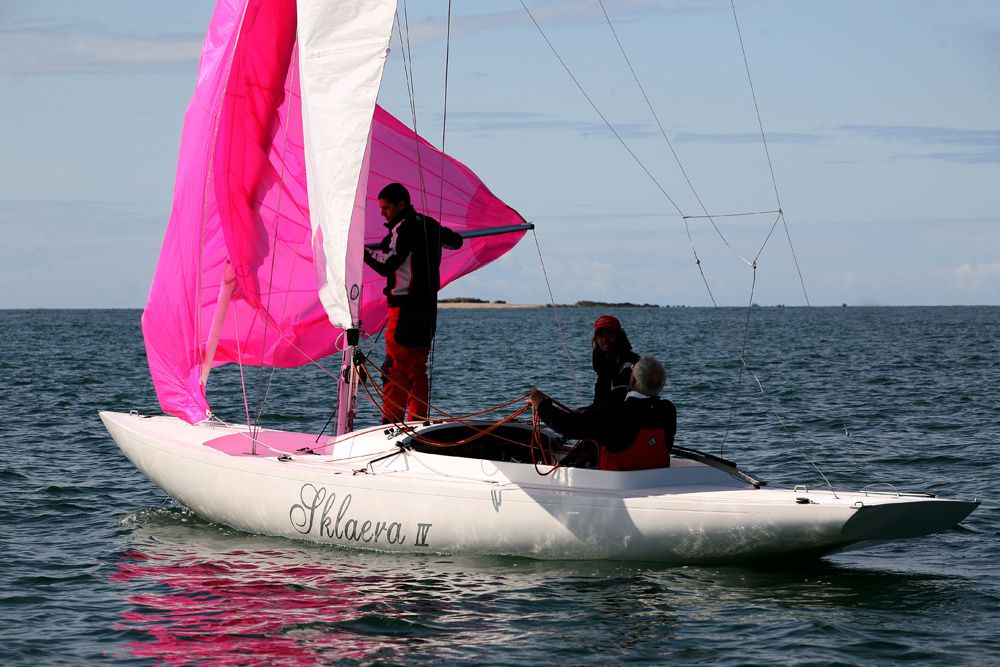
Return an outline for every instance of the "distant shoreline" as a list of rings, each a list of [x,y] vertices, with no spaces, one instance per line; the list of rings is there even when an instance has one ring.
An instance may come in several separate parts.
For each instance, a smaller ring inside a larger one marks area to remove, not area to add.
[[[758,307],[764,309],[787,309],[791,310],[826,309],[878,309],[882,308],[897,309],[925,309],[964,308],[995,309],[1000,308],[1000,304],[901,304],[813,304],[808,306],[804,304],[787,305],[781,304],[765,304]],[[10,313],[43,311],[133,311],[141,313],[144,306],[77,306],[60,305],[56,306],[28,306],[20,305],[14,306],[0,305],[0,313]],[[625,308],[647,308],[707,310],[730,309],[746,309],[747,305],[723,304],[716,306],[703,304],[697,305],[646,305],[632,304],[631,306],[614,304],[607,305],[595,304],[584,306],[577,304],[555,304],[559,308],[580,308],[584,307],[612,309]],[[448,309],[459,308],[517,308],[528,309],[549,307],[550,304],[465,303],[464,303],[439,302],[439,307]]]
[[[438,308],[544,308],[551,304],[513,304],[500,300],[491,302],[482,299],[458,297],[438,300]],[[663,307],[656,304],[640,304],[628,302],[613,303],[607,302],[597,302],[589,301],[579,301],[573,304],[556,304],[560,308],[585,308],[596,307],[608,309],[615,308],[658,308]]]
[[[522,304],[504,303],[482,302],[450,301],[438,302],[438,309],[508,309],[543,308],[547,304]]]

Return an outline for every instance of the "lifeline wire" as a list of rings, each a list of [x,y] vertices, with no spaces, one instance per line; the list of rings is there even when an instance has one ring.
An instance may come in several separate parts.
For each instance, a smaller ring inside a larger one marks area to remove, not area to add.
[[[528,405],[524,406],[498,421],[482,429],[464,420],[506,407],[526,398],[530,394],[525,394],[504,403],[489,407],[485,409],[459,417],[454,416],[429,403],[424,403],[429,412],[432,410],[444,416],[447,423],[458,423],[474,431],[473,435],[455,442],[442,442],[431,439],[417,433],[413,428],[406,425],[405,421],[393,421],[392,425],[402,432],[408,433],[413,440],[426,445],[438,447],[449,447],[467,444],[491,433],[501,426],[513,420],[518,416],[528,410]],[[370,389],[368,382],[363,382],[362,386],[370,402],[378,409],[379,403],[371,393],[374,391],[383,406],[386,401],[385,395],[373,381]],[[493,435],[497,440],[520,446],[527,446],[523,443],[500,435]],[[365,376],[372,379],[371,372],[365,369]],[[390,383],[396,384],[383,373],[384,379]],[[397,408],[404,407],[392,402],[392,407]],[[533,448],[535,438],[533,433],[532,443],[529,447]]]

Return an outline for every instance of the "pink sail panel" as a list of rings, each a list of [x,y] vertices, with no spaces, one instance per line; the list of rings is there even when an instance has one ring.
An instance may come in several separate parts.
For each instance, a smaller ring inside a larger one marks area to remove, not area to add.
[[[212,139],[225,88],[228,65],[232,58],[245,3],[239,0],[217,2],[204,43],[196,89],[185,113],[171,214],[142,319],[148,364],[161,407],[167,412],[193,423],[204,419],[209,407],[198,379],[201,356],[209,320],[204,318],[203,287],[212,292],[212,276],[221,279],[227,254],[219,225],[215,200],[207,185],[214,143]]]
[[[458,232],[526,223],[520,215],[495,196],[467,166],[440,151],[382,108],[376,106],[372,135],[371,156],[366,213],[366,243],[379,242],[387,230],[379,211],[377,194],[387,183],[400,182],[410,191],[412,202],[416,209]],[[511,249],[523,237],[524,231],[493,236],[466,239],[460,251],[443,251],[441,267],[441,287],[495,260]],[[361,329],[369,334],[379,331],[386,321],[387,309],[382,291],[386,280],[366,266],[364,285]]]
[[[196,89],[185,115],[172,210],[143,317],[143,330],[153,383],[163,410],[193,423],[204,420],[210,407],[198,377],[227,259],[231,261],[238,281],[223,324],[213,365],[237,361],[247,364],[286,367],[298,366],[334,353],[341,330],[332,326],[318,298],[306,182],[295,32],[296,13],[294,0],[218,0],[204,45]],[[385,230],[374,196],[390,181],[401,181],[412,191],[416,206],[456,230],[522,223],[522,218],[493,195],[466,166],[440,153],[382,109],[376,108],[371,133],[365,240],[378,240]],[[468,240],[462,250],[444,253],[442,279],[443,285],[502,255],[522,237],[519,233]],[[361,320],[365,332],[379,331],[385,319],[384,280],[365,267]]]

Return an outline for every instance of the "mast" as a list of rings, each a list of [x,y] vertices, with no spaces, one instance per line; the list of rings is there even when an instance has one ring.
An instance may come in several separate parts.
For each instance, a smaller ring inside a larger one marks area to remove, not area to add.
[[[357,365],[358,345],[360,337],[360,331],[356,327],[344,331],[348,347],[342,353],[341,371],[338,380],[338,410],[336,427],[334,435],[339,436],[352,431],[357,409],[357,396],[359,376]]]

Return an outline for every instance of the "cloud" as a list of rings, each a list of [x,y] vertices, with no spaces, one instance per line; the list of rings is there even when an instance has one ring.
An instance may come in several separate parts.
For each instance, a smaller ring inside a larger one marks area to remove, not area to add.
[[[29,29],[0,29],[0,74],[27,76],[62,74],[83,74],[177,72],[189,72],[201,49],[201,38],[188,35],[138,35],[96,31]]]
[[[1000,145],[1000,130],[975,130],[932,126],[870,125],[842,125],[838,129],[858,135],[881,140],[919,144],[960,145],[976,147]]]
[[[189,72],[196,61],[202,45],[202,32],[178,34],[146,34],[112,29],[102,25],[74,19],[57,20],[49,18],[21,24],[5,17],[0,7],[0,74],[31,76],[59,74],[147,73],[156,72]],[[508,11],[453,15],[451,38],[474,37],[483,33],[512,27],[523,28],[531,24],[527,13],[519,7]],[[598,5],[581,6],[577,1],[528,7],[545,30],[558,25],[559,29],[606,21]],[[607,0],[605,5],[614,23],[641,21],[651,16],[706,12],[697,2],[667,9],[654,0]],[[408,43],[414,47],[445,38],[448,23],[443,15],[406,18],[401,8],[398,18],[408,26]],[[398,36],[393,38],[391,48],[399,48]]]
[[[939,152],[912,154],[899,154],[892,156],[896,159],[926,159],[969,164],[1000,164],[1000,147],[992,150],[975,153]]]
[[[952,276],[961,284],[975,290],[980,290],[986,287],[992,286],[1000,288],[1000,262],[989,263],[981,262],[974,263],[966,262],[952,269]]]
[[[522,131],[563,131],[584,136],[613,136],[605,123],[596,121],[592,122],[575,120],[548,114],[533,112],[516,112],[485,111],[481,112],[453,112],[448,114],[449,130],[474,134],[487,134],[497,132]],[[730,145],[745,144],[760,144],[760,133],[685,133],[677,133],[671,140],[677,143],[709,143]],[[612,122],[614,129],[623,139],[638,140],[661,136],[654,122]],[[776,144],[813,145],[827,141],[830,137],[820,134],[768,132],[766,136],[768,142]]]
[[[571,1],[559,3],[547,3],[527,2],[528,9],[545,32],[552,28],[564,29],[581,25],[606,24],[606,18],[598,4]],[[719,7],[707,7],[704,3],[692,2],[666,7],[658,0],[607,0],[604,5],[611,20],[615,25],[646,20],[655,16],[671,16],[718,11]],[[523,8],[512,10],[452,16],[451,37],[475,37],[487,32],[515,27],[521,28],[531,25],[531,20]],[[408,25],[409,43],[413,46],[444,38],[447,30],[446,19],[441,16],[415,19],[411,16],[408,20],[400,10],[398,17]]]
[[[603,122],[589,122],[562,118],[555,115],[531,112],[488,112],[464,112],[450,113],[448,117],[450,130],[474,134],[490,134],[496,132],[525,131],[546,131],[557,130],[584,136],[614,136]],[[659,134],[651,124],[637,123],[613,123],[615,130],[623,139],[641,139]]]
[[[926,159],[965,163],[986,164],[1000,163],[1000,130],[981,130],[932,126],[876,125],[842,125],[836,129],[852,135],[884,142],[922,146],[945,146],[967,148],[965,152],[951,151],[939,151],[919,153],[898,154],[892,157],[899,159]]]
[[[758,133],[680,133],[675,136],[674,141],[680,143],[711,143],[732,145],[737,144],[759,144],[762,136]],[[821,143],[828,140],[829,136],[818,134],[794,133],[789,132],[783,133],[774,133],[766,132],[767,141],[773,143],[811,145]]]

